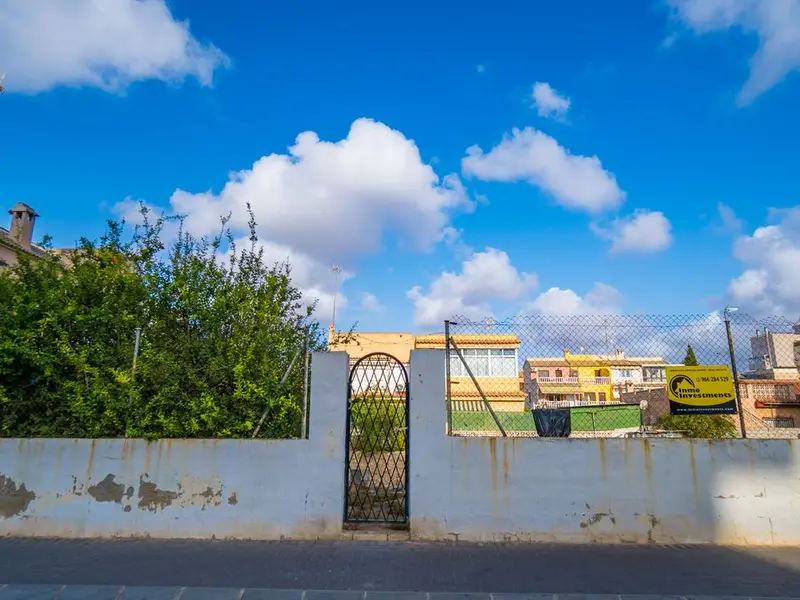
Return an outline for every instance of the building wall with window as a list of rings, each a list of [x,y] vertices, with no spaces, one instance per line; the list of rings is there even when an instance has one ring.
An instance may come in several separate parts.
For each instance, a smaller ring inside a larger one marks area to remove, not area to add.
[[[497,334],[474,335],[457,335],[451,336],[463,357],[463,362],[454,348],[450,350],[450,392],[452,402],[482,402],[481,391],[495,410],[508,411],[521,411],[525,409],[524,404],[525,395],[521,389],[519,375],[519,348],[522,341],[514,335]],[[441,333],[415,336],[415,349],[445,349],[445,337]],[[470,369],[481,390],[475,384],[467,371],[466,366]]]
[[[573,354],[565,349],[563,357],[554,357],[528,358],[523,366],[523,389],[529,394],[533,388],[538,388],[538,399],[542,401],[557,402],[587,402],[591,404],[612,401],[611,368],[608,362],[601,360],[597,355]]]
[[[743,409],[750,414],[759,418],[767,425],[784,428],[800,428],[800,382],[794,382],[783,380],[749,379],[740,379],[739,387]]]

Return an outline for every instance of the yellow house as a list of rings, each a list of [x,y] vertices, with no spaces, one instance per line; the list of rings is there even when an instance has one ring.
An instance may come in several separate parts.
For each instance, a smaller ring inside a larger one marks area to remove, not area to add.
[[[515,335],[476,334],[452,336],[480,387],[479,391],[456,352],[451,349],[450,358],[450,383],[451,401],[461,403],[475,403],[475,407],[482,402],[481,390],[495,411],[524,411],[524,394],[521,389],[519,373],[518,352],[521,342]],[[346,351],[352,363],[362,357],[375,352],[390,354],[406,365],[409,361],[411,349],[445,349],[445,334],[428,334],[418,335],[402,332],[356,332],[352,333],[336,332],[331,325],[329,329],[329,351]]]
[[[521,341],[515,334],[466,334],[451,336],[464,358],[463,362],[457,352],[451,348],[450,355],[450,390],[451,400],[455,403],[470,403],[476,409],[480,410],[479,404],[483,402],[482,392],[495,411],[523,411],[525,395],[520,386],[518,354]],[[416,335],[415,349],[445,349],[445,336],[442,334]],[[465,360],[480,389],[476,386],[464,364]]]
[[[610,364],[607,360],[595,355],[581,354],[573,354],[567,349],[562,357],[528,358],[523,366],[523,374],[524,388],[529,392],[534,381],[538,384],[539,395],[538,399],[553,402],[586,402],[594,404],[614,401]]]

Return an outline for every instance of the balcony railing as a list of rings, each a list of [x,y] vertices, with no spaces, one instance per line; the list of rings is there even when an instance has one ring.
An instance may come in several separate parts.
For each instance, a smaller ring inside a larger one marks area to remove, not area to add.
[[[611,381],[611,377],[585,377],[581,378],[575,377],[539,377],[537,380],[540,385],[578,385],[582,384],[595,385],[610,385]]]
[[[576,385],[580,382],[578,377],[541,377],[537,379],[540,384],[563,385]]]

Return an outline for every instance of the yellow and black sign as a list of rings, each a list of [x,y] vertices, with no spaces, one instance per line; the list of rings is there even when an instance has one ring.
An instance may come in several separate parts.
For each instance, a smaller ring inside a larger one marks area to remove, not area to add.
[[[736,414],[737,408],[734,383],[729,366],[679,366],[666,368],[667,388],[671,414],[680,414],[684,415],[693,414]]]

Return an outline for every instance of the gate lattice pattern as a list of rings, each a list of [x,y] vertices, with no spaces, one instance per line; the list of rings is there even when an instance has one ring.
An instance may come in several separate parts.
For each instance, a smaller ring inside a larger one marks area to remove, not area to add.
[[[408,517],[407,503],[408,463],[408,377],[405,365],[391,355],[381,353],[368,355],[357,361],[350,372],[348,402],[347,453],[348,459],[346,478],[347,484],[344,521],[350,523],[375,523],[406,524]]]

